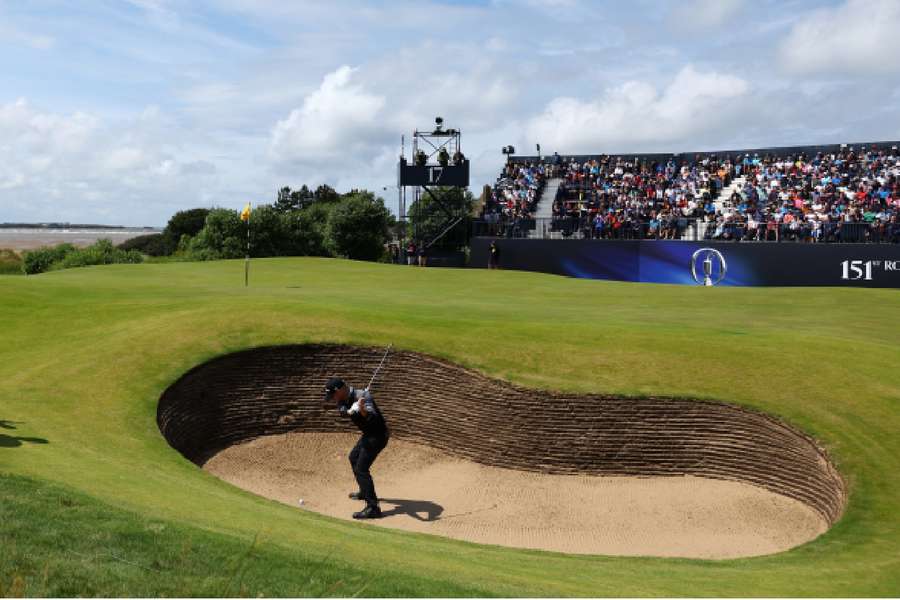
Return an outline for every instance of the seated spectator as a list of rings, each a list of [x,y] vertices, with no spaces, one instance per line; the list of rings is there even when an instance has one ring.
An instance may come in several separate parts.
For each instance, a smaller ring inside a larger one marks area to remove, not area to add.
[[[894,214],[887,225],[885,235],[887,239],[890,243],[900,243],[900,218],[895,214]]]
[[[486,221],[523,224],[532,217],[547,177],[552,175],[562,179],[556,197],[551,199],[554,219],[573,219],[565,226],[568,232],[582,231],[586,237],[609,238],[649,237],[655,239],[677,239],[690,221],[709,223],[708,235],[719,239],[818,242],[851,241],[886,241],[895,239],[900,205],[900,152],[895,148],[868,146],[859,149],[843,146],[828,152],[805,153],[789,150],[764,153],[707,154],[666,158],[616,155],[598,155],[584,160],[564,159],[555,153],[546,163],[507,163],[482,211]],[[720,194],[737,175],[745,180],[720,202]]]
[[[659,233],[660,223],[655,214],[650,218],[648,230],[648,237],[651,239],[659,239]]]
[[[759,240],[760,230],[759,223],[753,216],[749,216],[747,222],[747,239],[755,241]]]

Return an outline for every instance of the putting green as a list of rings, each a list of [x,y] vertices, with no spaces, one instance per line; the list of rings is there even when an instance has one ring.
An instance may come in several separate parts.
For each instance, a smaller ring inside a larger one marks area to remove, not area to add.
[[[0,279],[0,473],[24,477],[2,487],[5,513],[0,532],[11,551],[0,557],[0,592],[21,580],[28,593],[40,593],[36,581],[54,580],[54,545],[35,546],[32,538],[75,530],[76,521],[50,521],[16,489],[69,495],[92,508],[84,513],[101,533],[105,517],[180,532],[215,554],[258,537],[258,552],[268,559],[240,570],[248,592],[348,594],[347,587],[309,587],[309,573],[364,583],[363,594],[638,595],[897,596],[900,592],[900,437],[900,296],[893,290],[696,288],[596,282],[525,273],[410,268],[321,259],[254,260],[250,289],[244,289],[242,261],[99,267]],[[439,357],[523,386],[583,393],[684,396],[732,402],[773,413],[821,441],[847,481],[850,498],[844,515],[826,534],[787,553],[756,558],[725,561],[570,556],[479,545],[337,521],[255,497],[206,474],[169,447],[156,428],[156,404],[163,390],[191,367],[222,354],[256,346],[310,342],[386,345]],[[113,583],[99,570],[79,590],[151,591],[172,589],[145,582],[144,544],[133,544],[123,559],[143,567],[117,572]],[[176,565],[158,569],[185,595],[210,590]],[[208,565],[212,575],[228,566],[226,561]],[[35,547],[46,553],[45,560],[34,560]],[[83,562],[90,573],[97,559]]]

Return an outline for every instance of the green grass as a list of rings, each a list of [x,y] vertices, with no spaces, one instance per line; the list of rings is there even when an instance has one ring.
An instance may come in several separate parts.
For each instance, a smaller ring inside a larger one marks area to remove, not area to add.
[[[894,290],[702,288],[595,282],[528,273],[425,269],[321,259],[254,260],[249,290],[243,287],[243,261],[99,266],[0,281],[0,595],[361,595],[898,596],[900,590],[900,295]],[[386,345],[433,354],[523,385],[581,392],[678,395],[738,402],[777,414],[817,437],[829,450],[850,485],[850,503],[842,521],[818,539],[781,555],[727,561],[574,556],[485,546],[338,521],[259,498],[232,487],[196,468],[166,445],[154,422],[159,394],[185,370],[216,355],[258,345],[311,341]]]
[[[0,476],[0,518],[3,522],[5,567],[0,583],[0,596],[179,596],[188,593],[207,597],[256,596],[342,596],[367,595],[374,589],[385,594],[407,596],[422,594],[483,595],[482,590],[472,590],[460,582],[431,580],[378,568],[374,573],[340,559],[341,544],[336,539],[333,553],[309,554],[302,548],[288,548],[270,543],[264,525],[252,538],[211,533],[200,528],[174,524],[112,507],[82,494],[16,476]]]

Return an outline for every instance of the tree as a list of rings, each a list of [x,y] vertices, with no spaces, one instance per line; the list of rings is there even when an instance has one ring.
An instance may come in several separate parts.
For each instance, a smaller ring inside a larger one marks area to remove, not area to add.
[[[286,186],[282,188],[278,191],[276,201],[274,205],[275,210],[281,212],[288,212],[299,208],[293,198],[293,194],[290,188]]]
[[[162,233],[138,236],[129,239],[117,246],[121,251],[136,250],[143,254],[156,257],[171,254],[174,250],[173,246],[170,239]]]
[[[197,208],[176,212],[169,220],[166,227],[163,232],[166,248],[166,254],[170,254],[174,252],[182,236],[187,235],[192,237],[198,234],[204,227],[210,210],[205,208]]]
[[[357,191],[346,195],[332,208],[328,217],[326,229],[326,246],[334,255],[360,260],[378,260],[384,252],[384,246],[389,238],[389,229],[393,223],[393,217],[385,206],[382,198],[376,198],[372,192]]]
[[[438,200],[437,202],[424,190],[419,201],[413,202],[408,211],[409,219],[408,236],[415,239],[418,230],[418,241],[430,242],[443,233],[450,224],[460,219],[459,223],[446,233],[435,243],[434,247],[449,249],[457,249],[466,245],[469,220],[475,201],[471,192],[467,189],[452,187],[429,188]]]
[[[312,194],[306,186],[294,192],[285,186],[277,193],[281,204],[257,206],[252,212],[250,220],[251,242],[251,257],[282,256],[339,256],[364,260],[376,260],[381,258],[391,228],[396,223],[382,200],[366,190],[354,190],[348,194],[340,195],[327,185],[322,185]],[[240,220],[238,211],[227,209],[213,209],[208,211],[204,226],[192,238],[186,233],[180,238],[179,251],[195,259],[206,260],[237,258],[245,256],[247,243],[247,225]],[[298,203],[291,202],[292,197],[305,200]]]
[[[300,210],[305,209],[313,203],[314,199],[314,194],[305,184],[300,188],[302,189],[291,192],[291,199]]]
[[[278,191],[276,202],[273,207],[276,211],[284,213],[303,209],[310,205],[314,199],[314,194],[305,184],[298,190],[292,190],[288,187],[284,187]]]
[[[314,193],[314,202],[330,203],[334,203],[341,200],[341,195],[339,194],[332,188],[326,184],[323,184],[318,187]]]
[[[325,243],[325,230],[330,210],[330,206],[314,204],[306,209],[281,214],[282,226],[284,237],[283,254],[293,256],[329,256]]]
[[[199,258],[210,259],[239,258],[245,255],[246,245],[246,226],[240,219],[239,213],[235,210],[219,208],[210,210],[203,228],[189,243],[189,252]]]
[[[283,219],[283,214],[271,205],[261,205],[252,210],[250,221],[250,252],[252,257],[265,257],[282,255],[287,253],[288,242]],[[243,230],[244,239],[244,245],[246,249],[246,223]]]

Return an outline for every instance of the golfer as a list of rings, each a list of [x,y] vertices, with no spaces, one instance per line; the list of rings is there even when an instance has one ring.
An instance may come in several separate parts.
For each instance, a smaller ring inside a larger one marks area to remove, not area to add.
[[[365,500],[366,506],[363,510],[353,514],[353,518],[358,519],[380,518],[382,516],[370,471],[370,467],[389,441],[389,429],[369,390],[358,390],[351,387],[340,378],[334,377],[328,380],[325,386],[325,401],[334,401],[341,415],[349,418],[363,433],[348,457],[360,491],[349,494],[351,499]]]

